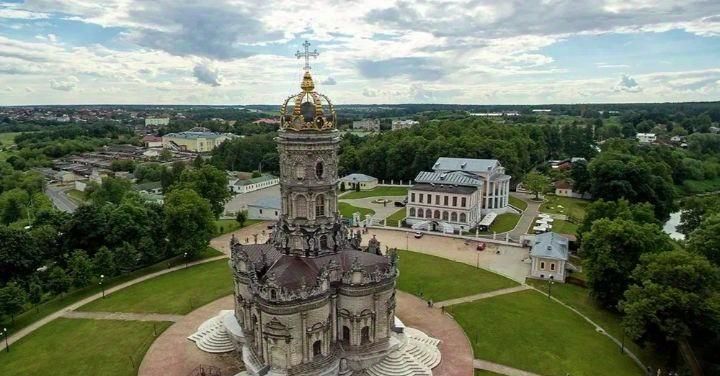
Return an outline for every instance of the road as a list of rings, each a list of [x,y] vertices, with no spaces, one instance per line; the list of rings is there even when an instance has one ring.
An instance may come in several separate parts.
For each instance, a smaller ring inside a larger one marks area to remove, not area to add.
[[[60,210],[65,212],[72,213],[77,209],[78,205],[68,197],[65,191],[65,188],[58,186],[48,185],[45,191],[46,195],[51,199],[55,207]]]

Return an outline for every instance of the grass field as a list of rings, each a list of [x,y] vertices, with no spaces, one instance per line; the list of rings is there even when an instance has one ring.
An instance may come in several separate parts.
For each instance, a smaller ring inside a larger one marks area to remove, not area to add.
[[[474,376],[487,376],[502,375],[490,371],[484,370],[476,369],[474,373]]]
[[[518,222],[521,216],[515,213],[505,213],[498,215],[490,227],[488,233],[500,233],[510,231],[514,229]]]
[[[577,235],[578,224],[563,220],[555,220],[552,224],[553,227],[551,231],[562,234],[568,234]]]
[[[79,310],[88,311],[121,312],[150,313],[185,314],[205,304],[232,293],[233,289],[231,275],[227,259],[222,259],[166,274],[129,287],[106,296],[106,298],[96,300],[80,308]]]
[[[603,308],[596,303],[589,295],[588,289],[572,284],[566,283],[564,284],[554,284],[552,288],[552,296],[577,310],[588,317],[599,325],[616,338],[622,338],[621,317],[618,313],[612,312]],[[654,364],[658,362],[651,348],[642,348],[631,341],[626,340],[626,347],[641,358],[645,363]],[[548,289],[547,282],[543,281],[528,279],[527,283],[546,293]],[[572,275],[576,276],[576,272]]]
[[[402,208],[397,211],[386,218],[386,226],[388,226],[397,227],[399,222],[400,221],[404,218],[406,217],[406,208]]]
[[[0,133],[0,160],[6,160],[10,153],[6,151],[6,148],[14,144],[14,138],[22,133],[19,132],[9,132],[5,133]]]
[[[352,218],[353,213],[359,212],[362,220],[364,220],[366,214],[373,215],[375,214],[375,211],[371,209],[358,207],[352,205],[344,202],[338,202],[338,208],[342,216],[348,218]]]
[[[234,219],[219,219],[215,221],[216,229],[216,234],[220,235],[232,232],[241,228],[245,227],[261,222],[260,220],[251,220],[249,219],[245,221],[244,226],[241,227],[239,223]]]
[[[465,264],[429,255],[401,250],[399,254],[399,263],[400,275],[397,285],[399,289],[419,296],[421,292],[424,299],[431,299],[436,302],[516,286],[518,283],[497,274]]]
[[[0,376],[33,375],[73,376],[78,375],[129,376],[136,375],[141,361],[150,345],[171,323],[157,322],[64,319],[60,318],[51,322],[14,344],[9,353],[0,352]]]
[[[629,357],[620,354],[618,347],[606,337],[596,332],[592,326],[572,311],[548,299],[536,291],[528,290],[449,307],[448,309],[465,331],[472,344],[475,357],[544,375],[599,375],[638,376],[644,373]]]
[[[720,191],[720,176],[719,178],[704,180],[685,180],[682,185],[676,186],[678,191],[681,195],[691,195],[701,193],[709,192]]]
[[[408,187],[394,187],[396,186],[389,187],[383,186],[381,187],[377,187],[371,190],[365,191],[355,192],[355,191],[344,194],[341,198],[344,199],[355,199],[371,197],[384,196],[407,196]]]
[[[100,286],[93,284],[93,285],[80,289],[75,290],[50,300],[41,304],[35,309],[31,309],[17,316],[14,323],[6,323],[2,324],[10,331],[14,332],[27,326],[61,309],[66,306],[76,302],[94,294],[101,292]],[[105,280],[104,285],[106,289],[123,283],[136,278],[163,270],[167,268],[183,264],[186,260],[180,255],[137,270],[124,275],[111,278]],[[222,253],[209,247],[196,258],[198,260],[222,255]]]
[[[87,199],[87,197],[86,193],[75,189],[71,189],[66,192],[67,196],[73,201],[78,204],[83,204]]]
[[[519,209],[524,210],[526,209],[528,205],[526,201],[523,200],[513,196],[509,196],[509,203]]]
[[[590,201],[580,199],[550,195],[545,195],[545,200],[540,207],[540,212],[547,213],[564,214],[576,219],[578,221],[582,221],[585,215],[586,207],[589,205]]]

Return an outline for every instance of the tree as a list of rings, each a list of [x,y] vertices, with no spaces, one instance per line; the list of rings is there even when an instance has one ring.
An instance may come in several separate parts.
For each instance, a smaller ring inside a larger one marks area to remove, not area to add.
[[[23,307],[27,301],[27,294],[19,285],[13,282],[9,282],[4,288],[0,288],[0,313],[11,316],[12,321],[14,324],[14,316],[23,311]]]
[[[236,220],[240,225],[240,227],[244,227],[245,222],[247,221],[247,211],[241,210],[240,212],[239,210],[236,216]]]
[[[343,180],[340,184],[340,188],[339,188],[341,192],[345,192],[346,188],[345,186],[345,182]]]
[[[29,302],[32,303],[36,310],[38,309],[38,305],[42,302],[43,294],[43,290],[41,284],[37,281],[32,281],[29,285],[28,290],[28,294]]]
[[[574,163],[570,172],[570,176],[574,183],[573,185],[573,189],[578,192],[583,193],[590,191],[590,175],[587,162],[583,160],[579,160]]]
[[[166,162],[171,160],[172,158],[172,153],[171,151],[167,149],[163,149],[159,155],[160,162],[161,161]]]
[[[687,247],[688,250],[705,257],[711,262],[717,266],[720,266],[720,213],[718,213],[705,219],[696,230],[690,233],[688,240]]]
[[[655,254],[646,254],[641,257],[640,263],[632,275],[633,283],[625,293],[621,307],[625,314],[622,325],[630,337],[636,340],[658,343],[681,341],[695,335],[720,334],[720,295],[717,290],[720,286],[720,271],[702,256],[679,250]]]
[[[53,266],[49,271],[46,283],[48,290],[55,294],[61,294],[67,291],[70,287],[72,283],[72,280],[64,269],[58,266]]]
[[[128,272],[134,270],[138,263],[141,257],[139,253],[133,245],[128,242],[123,242],[119,247],[115,248],[114,253],[114,260],[117,267],[120,271],[124,272]]]
[[[694,196],[684,199],[681,205],[682,209],[680,225],[677,227],[678,231],[686,235],[688,235],[697,228],[698,228],[707,216],[716,213],[720,213],[720,195],[711,195],[707,196]]]
[[[180,178],[179,187],[192,189],[209,202],[212,210],[216,217],[220,215],[223,211],[225,202],[230,198],[230,192],[228,188],[228,179],[226,173],[208,164],[204,164],[199,167],[184,170]]]
[[[539,194],[545,192],[550,183],[549,178],[539,173],[535,172],[529,172],[526,176],[523,182],[524,187],[530,191],[535,194],[535,199],[538,200],[539,198]]]
[[[70,277],[72,280],[75,287],[83,287],[89,285],[91,281],[93,272],[93,266],[92,262],[85,251],[79,250],[75,250],[72,254],[68,262],[68,269]]]
[[[630,283],[630,275],[636,266],[642,254],[668,251],[672,249],[672,244],[667,234],[663,233],[659,226],[652,224],[640,224],[632,221],[621,219],[612,220],[603,218],[594,223],[590,231],[584,234],[581,252],[588,277],[588,286],[590,290],[590,294],[606,307],[615,308]]]
[[[113,177],[109,176],[102,179],[102,184],[98,185],[94,183],[90,184],[88,196],[94,204],[99,205],[106,203],[110,203],[119,204],[127,193],[131,191],[132,183],[126,179]]]
[[[193,190],[180,188],[172,190],[166,197],[164,206],[165,220],[165,229],[169,242],[169,249],[175,254],[182,254],[186,253],[190,256],[195,256],[207,247],[210,239],[215,232],[214,216],[209,203]]]
[[[41,264],[42,256],[29,232],[22,229],[11,228],[0,225],[0,283],[10,281],[16,279],[21,280],[35,271]]]
[[[582,237],[583,233],[588,232],[596,221],[603,218],[611,219],[620,219],[631,220],[637,223],[648,223],[660,225],[661,224],[655,217],[652,205],[648,203],[630,204],[627,200],[623,199],[616,201],[607,201],[600,199],[591,203],[587,206],[585,216],[578,230],[578,234]]]

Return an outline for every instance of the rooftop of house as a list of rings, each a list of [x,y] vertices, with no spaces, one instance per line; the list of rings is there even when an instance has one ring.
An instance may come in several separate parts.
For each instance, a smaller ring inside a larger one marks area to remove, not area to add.
[[[270,174],[265,174],[258,177],[246,179],[237,179],[236,181],[232,182],[234,185],[242,186],[259,183],[276,179],[278,179],[279,178],[275,176]]]
[[[267,197],[263,197],[252,203],[248,203],[248,207],[254,207],[266,209],[273,209],[277,210],[281,209],[281,200],[279,196],[271,196]]]
[[[138,191],[149,191],[162,188],[162,184],[158,181],[159,182],[148,182],[134,185],[134,189]]]
[[[547,232],[542,234],[536,235],[535,240],[530,253],[531,256],[545,258],[563,260],[567,261],[569,257],[568,244],[568,238],[554,232]]]
[[[439,185],[441,184],[446,185],[456,185],[477,187],[482,185],[483,181],[472,174],[459,171],[455,172],[430,172],[422,171],[415,177],[415,182],[420,183],[425,183]]]
[[[162,137],[192,139],[204,138],[209,139],[213,139],[221,137],[228,137],[228,135],[219,133],[211,132],[187,131],[185,132],[169,133]]]
[[[433,170],[438,171],[466,171],[476,173],[483,173],[492,171],[495,168],[500,166],[499,160],[493,159],[480,159],[458,158],[440,157],[433,166]]]
[[[378,179],[377,178],[367,175],[360,173],[354,173],[345,176],[340,179],[340,180],[344,181],[353,182],[368,182],[375,181]]]

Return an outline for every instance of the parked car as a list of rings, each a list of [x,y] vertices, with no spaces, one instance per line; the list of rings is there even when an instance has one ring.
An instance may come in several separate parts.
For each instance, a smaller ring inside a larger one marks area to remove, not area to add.
[[[404,203],[399,201],[395,201],[394,204],[395,207],[404,207],[407,205]]]
[[[423,233],[419,231],[417,231],[414,233],[414,237],[417,239],[419,239],[423,237]]]
[[[484,242],[479,242],[476,247],[476,250],[479,251],[483,251],[486,247],[486,243]]]

